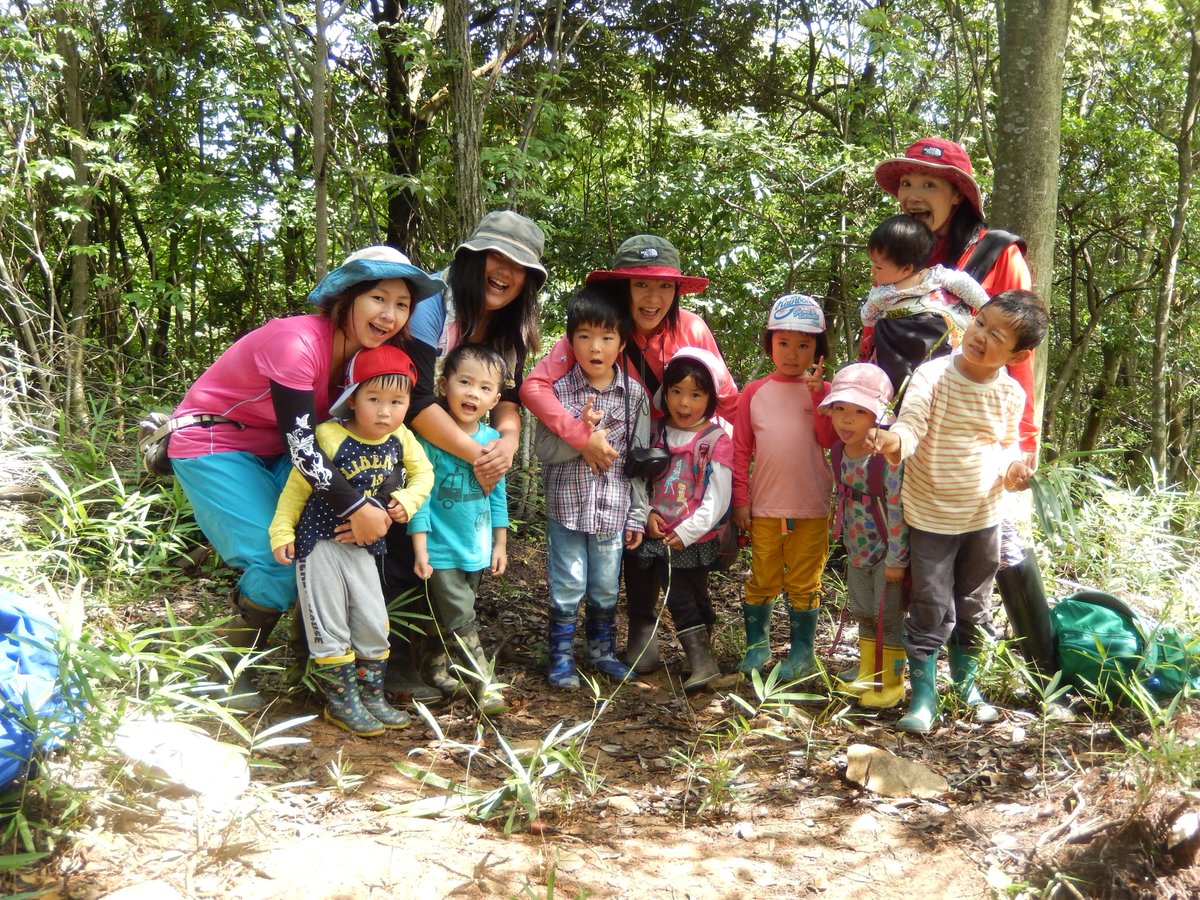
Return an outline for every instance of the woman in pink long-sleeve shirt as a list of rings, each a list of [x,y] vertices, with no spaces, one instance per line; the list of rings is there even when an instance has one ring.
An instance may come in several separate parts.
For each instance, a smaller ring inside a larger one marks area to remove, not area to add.
[[[611,269],[594,271],[587,276],[587,284],[607,283],[628,301],[633,327],[623,358],[626,371],[653,396],[658,389],[665,365],[681,347],[699,347],[713,352],[723,364],[718,391],[717,413],[731,422],[737,409],[738,390],[724,363],[716,342],[705,321],[695,314],[680,308],[678,301],[682,294],[702,292],[709,284],[706,278],[682,274],[677,249],[666,239],[651,235],[638,235],[625,240],[617,250]],[[554,383],[568,373],[575,361],[569,340],[561,338],[525,379],[520,390],[521,401],[550,430],[579,451],[595,471],[607,469],[617,455],[606,439],[606,428],[592,429],[566,411],[555,395]],[[641,674],[661,667],[654,633],[657,620],[654,608],[636,609],[629,605],[629,641],[625,659]],[[654,416],[661,416],[660,410],[652,409]]]

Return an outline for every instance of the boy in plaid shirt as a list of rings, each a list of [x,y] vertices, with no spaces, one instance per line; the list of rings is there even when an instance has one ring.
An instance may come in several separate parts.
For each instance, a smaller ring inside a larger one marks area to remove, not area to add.
[[[577,363],[553,387],[562,406],[595,429],[602,429],[618,457],[606,471],[594,472],[579,452],[539,422],[534,447],[542,462],[545,479],[548,546],[548,577],[551,596],[548,681],[557,688],[576,689],[580,683],[572,655],[578,605],[586,595],[586,628],[589,665],[610,678],[625,679],[630,670],[616,658],[614,624],[623,549],[635,549],[642,541],[647,511],[646,489],[643,479],[630,479],[623,473],[627,448],[648,444],[650,412],[643,388],[618,366],[628,331],[628,319],[615,299],[593,286],[581,289],[567,304],[567,334]]]

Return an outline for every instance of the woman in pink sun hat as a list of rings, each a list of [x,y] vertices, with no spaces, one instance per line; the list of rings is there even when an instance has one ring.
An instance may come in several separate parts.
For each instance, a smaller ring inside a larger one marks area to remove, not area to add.
[[[616,293],[631,319],[630,337],[623,355],[623,369],[652,396],[659,390],[665,366],[680,349],[690,346],[712,352],[719,364],[716,414],[732,422],[740,394],[708,326],[701,317],[679,306],[683,294],[703,292],[709,279],[683,274],[677,249],[668,239],[644,234],[629,237],[619,246],[610,269],[592,271],[585,282],[604,285]],[[564,336],[525,378],[520,394],[523,403],[549,430],[578,450],[597,474],[607,470],[617,455],[605,438],[605,428],[594,430],[562,408],[553,387],[575,364],[570,343]],[[661,668],[655,635],[657,617],[654,607],[634,601],[629,606],[629,641],[625,659],[641,674]],[[663,412],[653,408],[652,413],[659,418]]]

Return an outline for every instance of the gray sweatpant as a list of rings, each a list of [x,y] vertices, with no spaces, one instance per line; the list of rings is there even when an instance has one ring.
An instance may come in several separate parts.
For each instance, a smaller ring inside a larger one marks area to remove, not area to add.
[[[320,663],[348,662],[354,658],[379,659],[388,657],[389,622],[375,557],[366,549],[351,543],[340,543],[334,540],[320,540],[306,558],[297,561],[298,606],[307,632],[311,658]]]
[[[965,649],[977,648],[981,635],[990,632],[990,595],[999,560],[999,540],[1000,526],[955,535],[946,535],[910,528],[910,567],[912,575],[912,592],[905,624],[904,647],[912,657],[922,660],[945,645],[952,636]]]
[[[882,632],[884,645],[892,647],[901,647],[904,633],[903,624],[904,614],[901,584],[887,584],[885,576],[885,566],[881,563],[875,566],[863,567],[848,565],[846,582],[849,612],[858,623],[860,638],[875,640],[877,636],[877,623],[880,618],[880,601],[883,596]]]

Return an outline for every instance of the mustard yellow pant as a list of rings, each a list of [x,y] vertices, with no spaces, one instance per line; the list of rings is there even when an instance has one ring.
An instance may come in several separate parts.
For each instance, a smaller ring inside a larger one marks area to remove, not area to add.
[[[782,591],[787,593],[791,608],[801,610],[819,607],[820,580],[828,556],[829,523],[827,518],[811,519],[789,519],[753,517],[751,524],[752,570],[744,589],[744,601],[750,605],[760,605],[771,601]]]

